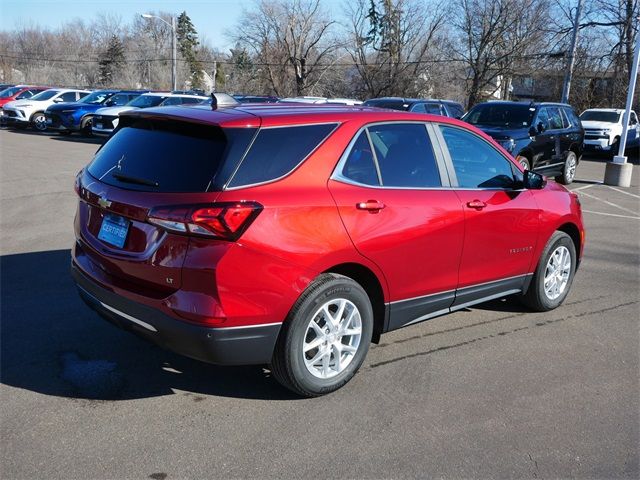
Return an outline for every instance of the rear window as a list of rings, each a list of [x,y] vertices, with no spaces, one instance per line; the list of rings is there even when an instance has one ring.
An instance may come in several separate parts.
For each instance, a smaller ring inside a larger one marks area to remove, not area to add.
[[[239,159],[239,152],[244,152],[255,133],[255,129],[223,129],[213,126],[170,121],[160,121],[136,120],[130,125],[121,127],[98,152],[88,167],[88,172],[94,177],[107,184],[130,190],[153,192],[205,192],[219,188],[215,178],[226,157],[235,157],[232,161]]]
[[[274,180],[286,175],[296,168],[335,128],[338,124],[322,124],[316,125],[270,128],[261,129],[230,183],[228,187],[236,187],[256,184]]]

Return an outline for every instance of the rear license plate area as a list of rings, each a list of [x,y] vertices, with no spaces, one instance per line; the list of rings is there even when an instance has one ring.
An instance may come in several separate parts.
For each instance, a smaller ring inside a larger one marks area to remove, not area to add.
[[[130,224],[130,221],[117,215],[110,214],[106,214],[103,219],[98,236],[99,239],[109,244],[120,248],[124,247]]]

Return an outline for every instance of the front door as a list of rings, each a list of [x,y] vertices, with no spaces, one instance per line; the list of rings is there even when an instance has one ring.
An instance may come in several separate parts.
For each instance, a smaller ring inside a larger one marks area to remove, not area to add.
[[[465,219],[465,234],[459,272],[459,284],[454,305],[458,307],[478,301],[517,292],[523,288],[530,272],[534,269],[533,254],[538,238],[539,210],[531,192],[523,189],[518,189],[517,176],[521,175],[514,165],[486,140],[475,134],[457,127],[440,125],[440,129],[446,146],[454,183],[453,187],[459,198]]]
[[[448,182],[442,161],[436,161],[425,123],[392,123],[371,125],[357,134],[328,186],[335,200],[345,226],[357,250],[380,268],[388,283],[390,316],[389,330],[425,319],[447,310],[452,305],[458,281],[458,270],[464,235],[463,209],[454,190],[442,186]]]

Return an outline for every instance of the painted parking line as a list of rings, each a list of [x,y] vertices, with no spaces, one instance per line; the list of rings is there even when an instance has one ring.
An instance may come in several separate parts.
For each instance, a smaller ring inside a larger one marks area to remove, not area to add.
[[[602,185],[602,182],[599,182],[590,184],[580,187],[571,189],[571,191],[579,191],[587,189],[595,186]]]
[[[621,193],[640,199],[640,195],[635,194],[616,188],[611,186],[607,186],[608,188],[620,193]]]
[[[592,195],[581,190],[580,195],[588,197],[596,200],[606,204],[610,206],[614,207],[632,214],[636,215],[639,213],[638,212],[621,206],[614,203],[600,198],[594,195]]]
[[[583,213],[587,213],[599,215],[615,217],[622,218],[633,219],[640,220],[640,217],[624,215],[608,213],[603,212],[599,212],[588,210],[583,209],[582,211]]]

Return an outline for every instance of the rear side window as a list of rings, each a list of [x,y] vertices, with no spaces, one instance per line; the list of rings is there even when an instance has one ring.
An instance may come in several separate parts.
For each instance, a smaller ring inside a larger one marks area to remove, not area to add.
[[[306,159],[312,152],[335,128],[337,124],[314,125],[287,127],[267,128],[260,130],[254,142],[230,182],[228,187],[237,187],[251,185],[271,181],[287,175]]]
[[[88,167],[88,172],[94,177],[107,184],[130,190],[154,192],[204,192],[212,189],[212,182],[226,157],[235,149],[245,150],[255,132],[255,129],[228,129],[224,131],[218,127],[170,121],[161,121],[135,120],[130,126],[123,125],[98,152]]]
[[[564,128],[563,125],[562,118],[560,113],[560,109],[556,107],[549,107],[545,110],[547,110],[549,118],[549,129],[560,129]]]
[[[450,104],[446,104],[446,106],[449,111],[451,117],[456,118],[461,118],[464,114],[464,110],[460,105],[454,104],[448,103]]]
[[[426,113],[438,115],[443,115],[443,113],[440,104],[434,103],[425,104]]]
[[[424,124],[385,124],[381,125],[374,125],[368,128],[380,172],[383,187],[392,187],[424,188],[441,186],[441,181],[434,153]]]

